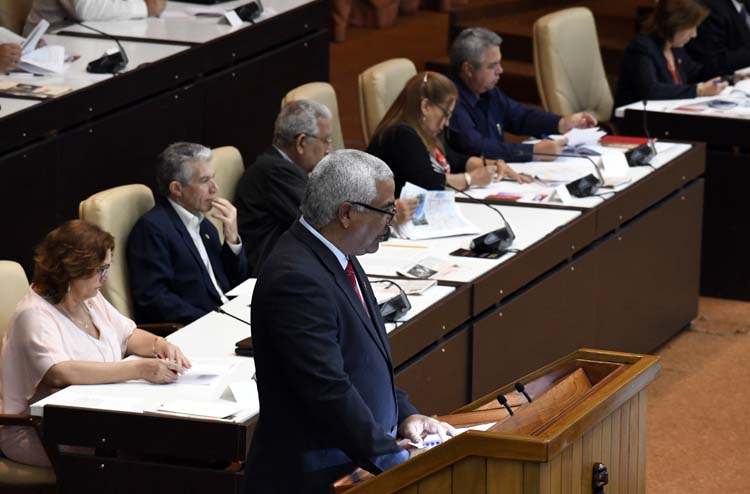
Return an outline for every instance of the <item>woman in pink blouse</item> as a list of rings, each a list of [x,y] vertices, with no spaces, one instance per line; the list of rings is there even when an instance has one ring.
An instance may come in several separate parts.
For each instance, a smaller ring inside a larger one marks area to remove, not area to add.
[[[177,347],[163,339],[136,327],[135,323],[118,312],[98,291],[106,280],[114,246],[113,237],[96,226],[80,220],[72,220],[51,231],[37,248],[32,286],[26,296],[20,301],[12,318],[2,351],[1,394],[3,414],[29,413],[29,405],[61,388],[74,384],[99,384],[141,379],[154,383],[170,383],[175,381],[183,368],[190,368],[190,363]],[[15,461],[32,465],[49,466],[49,461],[35,431],[27,427],[3,427],[0,431],[0,447],[5,455]],[[136,355],[151,358],[123,360],[125,355]]]

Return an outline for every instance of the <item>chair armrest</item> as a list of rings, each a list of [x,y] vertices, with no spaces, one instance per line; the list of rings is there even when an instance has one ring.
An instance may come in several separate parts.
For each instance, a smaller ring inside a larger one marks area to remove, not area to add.
[[[176,331],[184,326],[183,324],[175,323],[152,323],[148,324],[139,324],[138,327],[155,335],[164,337],[169,335]]]
[[[36,427],[40,423],[41,419],[30,415],[22,414],[0,414],[0,425],[9,426],[21,426]]]

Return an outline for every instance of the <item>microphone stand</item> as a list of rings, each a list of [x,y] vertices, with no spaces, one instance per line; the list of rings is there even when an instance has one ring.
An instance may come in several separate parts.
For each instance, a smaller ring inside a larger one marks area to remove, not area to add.
[[[470,250],[478,254],[491,253],[495,253],[502,254],[509,250],[514,241],[516,236],[512,229],[510,224],[499,210],[482,201],[472,197],[463,191],[452,186],[446,182],[446,186],[468,198],[470,202],[483,205],[498,214],[505,225],[501,228],[480,236],[473,239],[470,245]]]
[[[567,184],[566,187],[571,194],[576,197],[588,197],[596,194],[600,187],[604,185],[604,179],[596,163],[588,156],[576,153],[568,154],[559,154],[551,153],[533,152],[533,155],[553,157],[568,157],[572,158],[585,159],[591,163],[595,171],[596,175],[590,174]]]

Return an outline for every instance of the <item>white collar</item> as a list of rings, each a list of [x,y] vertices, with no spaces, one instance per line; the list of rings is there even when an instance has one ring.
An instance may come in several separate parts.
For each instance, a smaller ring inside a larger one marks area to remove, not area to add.
[[[349,261],[346,255],[342,252],[333,244],[307,222],[302,215],[300,218],[300,223],[318,239],[333,253],[339,262],[344,271]]]
[[[286,160],[292,163],[294,163],[284,151],[275,145],[273,145],[273,146],[282,157]]]
[[[743,6],[741,2],[737,0],[731,0],[731,1],[733,4],[738,13],[741,11],[742,7]]]
[[[189,229],[194,229],[198,230],[200,224],[205,217],[202,213],[193,213],[177,203],[169,197],[168,200],[185,226]]]

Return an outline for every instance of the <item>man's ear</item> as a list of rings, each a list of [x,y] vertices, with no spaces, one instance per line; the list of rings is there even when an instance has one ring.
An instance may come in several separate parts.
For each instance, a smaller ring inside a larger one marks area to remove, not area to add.
[[[464,61],[461,66],[461,70],[460,71],[463,76],[468,78],[472,78],[474,74],[474,68],[470,62],[468,61]]]
[[[300,134],[296,136],[295,141],[295,151],[300,155],[302,155],[304,151],[304,144],[303,144],[306,137],[305,134]]]
[[[343,228],[348,229],[351,223],[351,213],[353,209],[353,205],[349,202],[345,202],[340,205],[338,209],[337,216],[339,222]]]
[[[182,195],[182,185],[177,181],[171,181],[168,186],[171,198],[172,197],[181,197]]]

